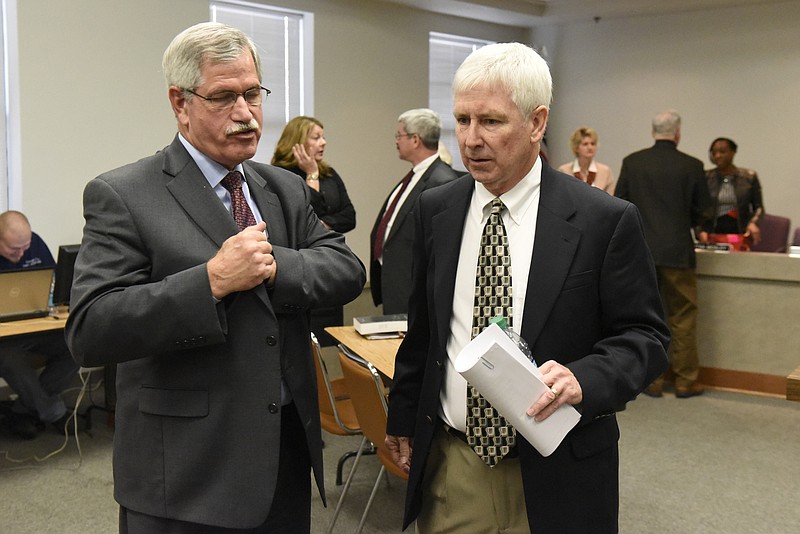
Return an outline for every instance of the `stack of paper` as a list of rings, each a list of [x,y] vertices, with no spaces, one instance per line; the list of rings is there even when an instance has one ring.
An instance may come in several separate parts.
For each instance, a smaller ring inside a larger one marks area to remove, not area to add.
[[[537,422],[525,412],[549,387],[542,382],[540,370],[519,349],[497,324],[492,324],[465,346],[454,362],[455,369],[479,391],[515,428],[531,444],[544,456],[552,454],[567,434],[579,422],[580,414],[570,405],[563,405],[544,421]]]

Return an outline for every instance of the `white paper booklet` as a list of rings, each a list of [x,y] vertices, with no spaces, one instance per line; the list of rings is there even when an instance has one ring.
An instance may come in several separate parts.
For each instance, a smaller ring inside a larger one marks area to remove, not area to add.
[[[543,421],[537,422],[526,414],[527,409],[549,388],[542,382],[540,371],[519,349],[499,326],[492,324],[467,344],[454,360],[454,368],[479,391],[516,429],[529,442],[544,456],[552,454],[566,435],[579,422],[580,414],[570,405],[563,405],[553,414]]]

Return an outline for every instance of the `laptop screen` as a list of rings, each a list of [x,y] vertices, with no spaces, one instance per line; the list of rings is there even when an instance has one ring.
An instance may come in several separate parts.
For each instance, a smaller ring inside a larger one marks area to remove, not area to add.
[[[48,307],[54,268],[37,268],[0,272],[0,321],[9,321],[46,316],[50,312]]]

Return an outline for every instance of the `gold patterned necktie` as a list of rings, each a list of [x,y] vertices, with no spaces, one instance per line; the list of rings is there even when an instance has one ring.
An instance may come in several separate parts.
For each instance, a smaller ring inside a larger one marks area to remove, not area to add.
[[[231,199],[231,211],[234,219],[240,229],[243,230],[247,227],[255,225],[256,221],[243,193],[242,184],[243,179],[242,174],[238,171],[232,171],[225,176],[221,182],[222,186],[230,193]]]
[[[505,316],[511,329],[513,308],[510,254],[508,248],[508,240],[501,214],[506,207],[498,197],[492,201],[490,214],[483,230],[477,267],[472,328],[471,337],[473,338],[489,325],[489,319],[495,316]],[[466,434],[468,443],[479,457],[489,466],[494,467],[516,444],[516,431],[469,382],[467,388],[467,405]]]

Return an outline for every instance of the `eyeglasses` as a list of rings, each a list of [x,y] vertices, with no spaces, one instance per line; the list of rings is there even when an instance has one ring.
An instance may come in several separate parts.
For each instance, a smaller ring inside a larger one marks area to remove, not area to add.
[[[247,104],[254,107],[262,105],[263,101],[271,92],[268,88],[260,87],[250,89],[243,93],[238,93],[231,91],[225,91],[209,96],[203,96],[190,89],[184,89],[185,91],[203,99],[208,102],[212,110],[217,111],[225,111],[231,109],[236,103],[239,97],[242,96]]]
[[[402,137],[410,137],[418,134],[413,133],[407,133],[403,134],[399,133],[395,133],[394,136],[396,140],[398,140]]]

